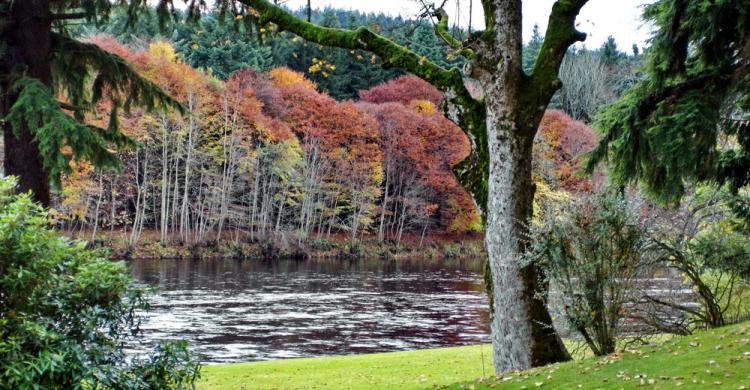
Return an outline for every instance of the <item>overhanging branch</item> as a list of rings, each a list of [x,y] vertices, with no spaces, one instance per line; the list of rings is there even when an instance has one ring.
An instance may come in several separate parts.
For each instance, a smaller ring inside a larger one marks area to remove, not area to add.
[[[553,6],[544,40],[535,63],[532,78],[536,88],[550,96],[561,86],[558,76],[560,66],[569,47],[576,42],[585,41],[586,35],[575,28],[575,21],[582,7],[586,4],[588,0],[557,0]]]
[[[457,51],[457,53],[469,60],[474,59],[474,52],[470,48],[464,47],[463,43],[451,35],[448,31],[448,26],[449,18],[447,12],[442,8],[435,11],[435,16],[439,18],[438,22],[435,26],[435,33],[445,41],[449,46]]]
[[[429,82],[444,91],[451,88],[463,88],[462,82],[457,85],[453,70],[448,70],[436,64],[389,39],[384,37],[365,27],[361,27],[355,30],[348,30],[318,26],[298,18],[279,7],[272,4],[265,0],[238,0],[242,3],[253,8],[257,12],[260,23],[274,23],[282,30],[290,32],[308,41],[325,46],[336,47],[352,50],[362,50],[370,52],[379,56],[386,67],[396,67],[409,72]]]

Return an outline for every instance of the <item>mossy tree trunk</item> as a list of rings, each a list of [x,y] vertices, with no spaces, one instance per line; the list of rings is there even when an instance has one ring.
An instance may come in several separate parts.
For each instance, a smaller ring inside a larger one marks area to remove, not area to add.
[[[25,0],[12,2],[0,5],[0,41],[5,44],[2,53],[3,58],[0,62],[0,74],[20,74],[38,79],[48,86],[52,83],[50,56],[51,38],[51,25],[50,0]],[[43,165],[37,144],[28,126],[24,124],[16,133],[8,123],[3,123],[4,139],[4,174],[18,176],[20,191],[31,191],[35,200],[46,206],[50,205],[50,183],[49,176]],[[0,94],[0,117],[4,117],[18,98],[18,92],[3,79]]]
[[[532,214],[534,186],[531,176],[532,145],[537,128],[551,97],[562,86],[557,76],[561,62],[569,46],[586,38],[574,28],[576,16],[587,0],[557,0],[553,6],[544,42],[531,76],[522,71],[522,0],[482,0],[487,30],[473,33],[467,41],[459,42],[448,33],[447,13],[440,9],[435,10],[436,33],[469,61],[463,73],[457,69],[445,69],[368,29],[346,30],[325,28],[308,23],[263,0],[239,0],[256,11],[253,15],[261,23],[275,23],[279,28],[321,45],[369,51],[381,57],[384,66],[401,68],[424,79],[443,91],[446,97],[445,113],[467,133],[472,143],[472,153],[454,169],[462,184],[474,197],[485,218],[486,234],[485,242],[489,256],[490,280],[489,288],[493,311],[492,335],[495,370],[499,372],[524,368],[570,359],[569,355],[554,329],[546,304],[547,285],[540,285],[540,270],[521,261],[528,224]],[[479,88],[466,88],[469,83]]]

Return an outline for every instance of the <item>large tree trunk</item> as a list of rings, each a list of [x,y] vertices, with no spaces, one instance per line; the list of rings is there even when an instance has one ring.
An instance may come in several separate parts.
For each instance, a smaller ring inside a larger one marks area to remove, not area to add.
[[[531,150],[533,143],[533,132],[524,130],[512,116],[512,112],[506,108],[509,103],[491,98],[488,105],[488,137],[491,157],[490,166],[488,209],[486,229],[486,244],[489,262],[492,273],[493,293],[492,338],[496,371],[501,372],[538,366],[569,359],[569,355],[554,329],[545,301],[547,286],[540,284],[540,270],[534,265],[525,265],[522,259],[526,244],[525,239],[531,217],[535,189],[531,175]]]
[[[528,93],[535,91],[522,90],[527,76],[522,71],[521,30],[521,2],[516,0],[496,0],[498,4],[494,16],[496,25],[504,27],[495,32],[496,47],[489,48],[485,56],[498,59],[498,66],[490,73],[476,72],[485,92],[487,138],[489,151],[489,173],[485,241],[492,278],[492,294],[493,312],[491,325],[495,367],[497,372],[528,368],[566,360],[571,358],[554,329],[546,303],[547,285],[542,285],[541,270],[534,265],[526,265],[522,258],[526,245],[528,225],[531,221],[535,188],[532,178],[532,153],[534,137],[545,107],[524,107]]]
[[[521,106],[526,91],[521,91],[525,75],[521,69],[521,23],[520,2],[508,1],[495,16],[496,20],[508,28],[498,33],[497,42],[501,43],[498,51],[503,56],[497,69],[483,81],[486,98],[486,121],[489,152],[489,171],[486,232],[485,241],[492,278],[493,310],[491,329],[496,373],[538,366],[571,359],[554,328],[546,303],[547,285],[542,285],[541,270],[532,264],[525,264],[522,257],[525,250],[528,227],[532,216],[535,187],[531,176],[533,140],[544,109],[529,109]]]
[[[47,86],[51,86],[50,45],[51,22],[49,0],[27,0],[11,2],[10,10],[10,23],[0,33],[2,37],[0,39],[8,44],[7,51],[3,54],[2,65],[2,73],[6,74],[23,69],[26,76],[38,79]],[[31,131],[26,125],[22,126],[16,134],[7,122],[3,125],[4,135],[4,174],[18,176],[19,191],[31,191],[35,200],[45,205],[50,205],[50,187],[48,173],[44,168],[37,144]],[[5,116],[18,98],[17,91],[13,91],[6,81],[2,88],[2,99],[0,115]]]

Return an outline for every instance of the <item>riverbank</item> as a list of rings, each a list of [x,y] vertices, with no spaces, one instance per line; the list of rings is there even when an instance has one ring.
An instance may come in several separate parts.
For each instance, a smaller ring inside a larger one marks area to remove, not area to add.
[[[639,388],[660,389],[699,389],[703,388],[738,389],[750,388],[750,323],[744,323],[687,336],[671,338],[658,344],[621,349],[618,353],[603,358],[589,357],[575,361],[502,376],[491,375],[491,348],[487,345],[375,354],[204,366],[198,388],[206,390],[243,389],[428,389],[436,388],[461,389],[526,389],[537,388],[560,389],[635,389]]]
[[[345,234],[335,234],[325,238],[300,241],[288,234],[280,233],[256,240],[235,239],[229,234],[224,235],[223,239],[210,238],[194,244],[181,242],[177,237],[172,237],[165,242],[161,242],[159,231],[148,230],[142,233],[135,244],[130,244],[130,234],[119,230],[109,231],[99,231],[93,241],[91,231],[62,231],[61,233],[70,237],[91,241],[93,246],[104,247],[112,251],[112,258],[124,259],[281,259],[332,258],[353,259],[362,258],[392,260],[406,259],[419,260],[429,260],[452,259],[466,260],[485,259],[485,254],[482,234],[443,234],[431,235],[423,238],[418,235],[404,235],[400,241],[389,239],[379,241],[376,236],[365,236],[352,242]]]

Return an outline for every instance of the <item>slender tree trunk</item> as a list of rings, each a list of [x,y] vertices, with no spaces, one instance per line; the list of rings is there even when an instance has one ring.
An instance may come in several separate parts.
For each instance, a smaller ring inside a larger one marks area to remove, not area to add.
[[[162,167],[161,190],[160,217],[160,224],[161,240],[162,244],[166,244],[168,239],[169,209],[169,205],[168,201],[169,197],[169,184],[170,180],[169,169],[169,151],[168,122],[165,113],[162,113]]]
[[[385,216],[388,204],[389,198],[389,181],[391,174],[389,168],[390,164],[386,163],[385,181],[384,188],[384,196],[383,201],[381,205],[381,212],[378,231],[378,241],[383,243],[384,239],[384,234]]]
[[[104,193],[103,180],[104,175],[102,171],[99,171],[99,183],[98,190],[99,192],[95,209],[94,215],[94,219],[92,233],[90,241],[93,243],[95,241],[99,223],[99,215]]]
[[[180,215],[180,235],[184,241],[186,241],[189,227],[189,191],[191,170],[193,149],[193,135],[195,123],[193,115],[189,116],[188,133],[188,139],[187,141],[183,192],[184,190]],[[192,92],[188,94],[188,108],[191,113],[193,110],[193,96]]]
[[[8,44],[0,59],[0,65],[3,74],[12,74],[19,66],[25,68],[25,76],[38,79],[47,86],[51,86],[52,81],[50,59],[51,35],[50,0],[26,0],[10,2],[9,25],[0,26],[0,40]],[[37,144],[31,131],[25,124],[15,133],[9,123],[4,123],[4,174],[18,177],[18,185],[21,192],[31,191],[35,200],[46,206],[50,206],[50,183],[48,173],[44,167]],[[18,94],[7,81],[2,81],[0,100],[0,117],[4,117],[15,103],[18,98]]]

